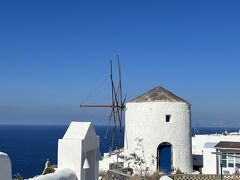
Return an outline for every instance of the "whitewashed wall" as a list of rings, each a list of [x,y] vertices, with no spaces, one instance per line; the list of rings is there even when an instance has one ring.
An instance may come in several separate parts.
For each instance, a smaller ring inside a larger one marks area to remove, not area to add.
[[[216,149],[214,148],[204,148],[203,153],[203,164],[202,173],[205,174],[215,174],[217,173],[216,168],[216,155],[214,154],[212,154],[212,152],[216,152]]]
[[[209,135],[196,135],[193,137],[192,138],[192,150],[193,154],[197,154],[202,155],[202,152],[205,145],[208,141],[208,143],[210,142],[214,143],[213,142],[217,143],[221,141],[229,141],[240,142],[240,134],[232,134],[227,135],[219,134],[211,134]]]
[[[160,144],[164,142],[172,143],[173,153],[173,168],[179,168],[182,172],[191,173],[192,171],[191,132],[191,112],[190,105],[184,102],[143,102],[139,103],[131,102],[126,104],[125,125],[125,143],[124,145],[125,151],[134,151],[135,147],[134,142],[136,138],[143,138],[146,159],[149,165],[152,155],[157,156],[157,149]],[[169,123],[166,122],[166,115],[171,115],[171,119]],[[152,171],[156,171],[156,162],[151,168]]]
[[[58,140],[58,168],[63,169],[68,168],[73,170],[77,176],[78,180],[98,180],[98,164],[97,152],[99,148],[99,138],[96,134],[95,130],[91,122],[72,122],[71,123],[63,138]],[[84,162],[87,157],[87,159],[89,164],[89,168],[85,169],[83,168]]]
[[[58,169],[57,171],[51,174],[43,175],[36,177],[28,179],[30,180],[77,180],[77,177],[74,171],[70,169]]]
[[[0,152],[0,180],[12,180],[12,173],[11,162],[9,156],[5,153]]]

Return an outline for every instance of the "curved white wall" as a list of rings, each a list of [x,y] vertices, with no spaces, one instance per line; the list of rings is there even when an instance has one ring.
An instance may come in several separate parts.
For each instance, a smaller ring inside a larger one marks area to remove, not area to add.
[[[77,177],[74,171],[70,169],[59,169],[55,172],[50,174],[44,175],[43,175],[29,179],[30,180],[77,180]]]
[[[11,162],[9,156],[7,154],[0,152],[0,180],[12,180],[12,173]]]
[[[143,138],[144,149],[146,158],[146,160],[150,165],[151,155],[157,156],[157,149],[159,145],[164,142],[168,142],[172,144],[173,162],[173,168],[179,168],[182,172],[191,173],[192,171],[192,163],[191,140],[191,114],[190,105],[184,102],[145,102],[137,103],[131,102],[126,104],[125,123],[125,141],[124,147],[126,151],[135,151],[134,142],[136,138]],[[166,122],[166,115],[171,115],[171,119],[170,122]],[[154,171],[156,171],[156,164],[149,168]]]

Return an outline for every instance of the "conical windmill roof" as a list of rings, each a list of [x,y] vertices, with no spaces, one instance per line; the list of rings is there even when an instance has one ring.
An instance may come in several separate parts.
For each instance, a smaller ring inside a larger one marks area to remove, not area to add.
[[[145,93],[137,97],[130,101],[131,102],[141,103],[142,102],[184,102],[190,104],[187,101],[177,96],[171,92],[162,87],[158,86],[160,87],[156,87]]]

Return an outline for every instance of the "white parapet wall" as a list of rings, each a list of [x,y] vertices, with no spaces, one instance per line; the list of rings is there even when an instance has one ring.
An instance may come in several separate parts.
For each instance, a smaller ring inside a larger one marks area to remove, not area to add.
[[[6,153],[0,152],[0,180],[12,180],[12,173],[11,162],[9,157]]]
[[[212,153],[217,151],[216,150],[215,148],[204,148],[203,153],[203,159],[204,165],[202,169],[202,174],[215,174],[217,173],[216,168],[216,155]]]
[[[77,177],[74,171],[70,169],[61,169],[59,170],[58,170],[55,172],[51,174],[44,175],[40,175],[40,176],[29,179],[30,180],[77,180]]]
[[[106,171],[106,173],[109,169],[109,165],[113,163],[122,162],[123,164],[124,160],[123,159],[119,157],[120,156],[116,154],[118,153],[113,154],[115,153],[104,153],[104,155],[101,161],[99,161],[99,169],[100,173],[102,171]]]
[[[63,138],[58,141],[58,169],[70,168],[76,173],[78,180],[98,180],[98,170],[99,160],[98,156],[99,152],[99,138],[96,134],[95,130],[91,122],[71,122],[71,123],[65,134]]]

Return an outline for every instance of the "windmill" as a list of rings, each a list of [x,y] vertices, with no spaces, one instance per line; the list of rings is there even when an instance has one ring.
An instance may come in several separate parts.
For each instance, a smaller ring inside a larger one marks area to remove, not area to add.
[[[119,55],[117,55],[118,71],[118,82],[116,87],[114,81],[113,77],[113,73],[112,60],[110,60],[110,71],[111,91],[111,98],[112,102],[109,104],[93,104],[89,105],[85,104],[80,104],[80,108],[111,108],[111,112],[109,116],[107,128],[106,133],[105,139],[108,135],[108,130],[112,120],[114,124],[112,138],[112,147],[113,147],[116,135],[117,135],[117,127],[119,123],[120,128],[120,132],[121,136],[123,133],[122,129],[123,121],[123,110],[125,109],[126,93],[123,98],[122,88],[121,69],[120,61],[119,59]]]

